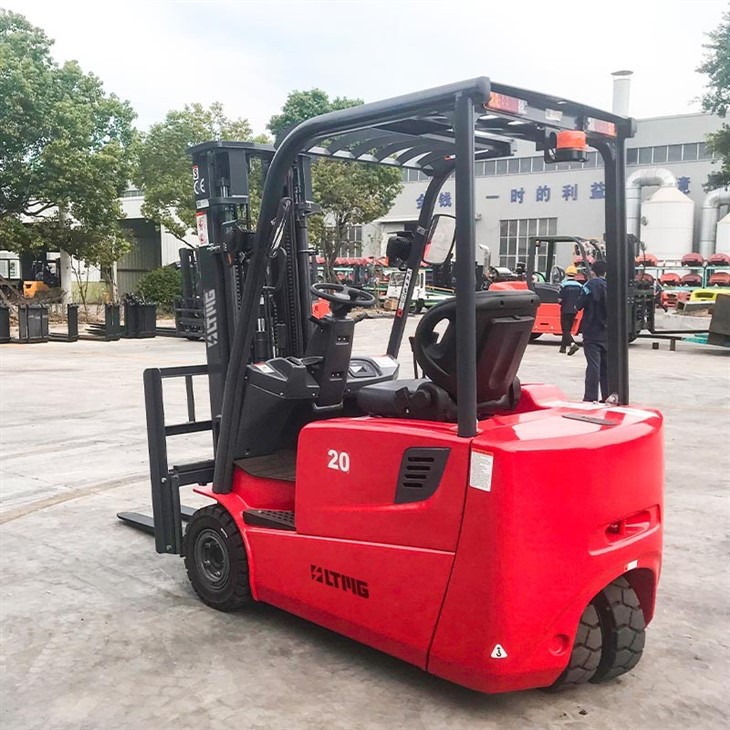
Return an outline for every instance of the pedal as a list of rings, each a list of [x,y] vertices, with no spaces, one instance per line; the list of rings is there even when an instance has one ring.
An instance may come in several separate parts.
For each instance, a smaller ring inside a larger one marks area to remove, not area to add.
[[[243,519],[246,524],[273,529],[295,531],[295,526],[294,511],[278,510],[248,509],[243,512]]]

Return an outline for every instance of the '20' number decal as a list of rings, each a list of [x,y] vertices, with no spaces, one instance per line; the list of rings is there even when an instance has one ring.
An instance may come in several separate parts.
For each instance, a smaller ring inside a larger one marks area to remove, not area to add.
[[[329,458],[328,468],[346,473],[349,472],[350,466],[350,455],[346,452],[339,452],[331,448],[327,453]]]

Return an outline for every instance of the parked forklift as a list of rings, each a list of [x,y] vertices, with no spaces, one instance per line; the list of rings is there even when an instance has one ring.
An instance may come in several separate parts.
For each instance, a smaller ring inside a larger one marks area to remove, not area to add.
[[[560,245],[569,245],[571,249],[571,259],[575,264],[582,279],[586,280],[592,277],[591,262],[596,258],[603,258],[601,249],[584,238],[570,236],[533,236],[528,239],[525,276],[523,280],[494,282],[490,288],[495,291],[520,290],[528,289],[537,295],[540,302],[530,340],[535,341],[544,333],[562,336],[559,296],[560,286],[566,272],[557,262],[556,248]],[[570,334],[576,335],[579,330],[582,313],[578,312]]]
[[[570,245],[572,249],[571,261],[578,271],[576,279],[584,282],[593,277],[591,266],[595,260],[605,260],[604,250],[595,239],[557,235],[553,236],[535,236],[529,238],[524,278],[518,281],[500,281],[490,287],[495,290],[520,290],[529,289],[538,295],[540,303],[530,341],[536,341],[544,334],[562,335],[559,298],[560,286],[566,272],[557,262],[556,247],[560,245]],[[642,331],[655,332],[655,296],[651,285],[635,275],[634,255],[631,249],[631,236],[628,240],[629,250],[625,265],[628,287],[627,296],[627,338],[632,343]],[[578,312],[571,329],[571,335],[575,336],[579,332],[583,312]]]
[[[623,145],[634,132],[634,121],[573,102],[479,78],[317,116],[295,127],[275,149],[251,143],[211,142],[192,148],[196,203],[210,245],[200,248],[207,364],[149,370],[144,373],[154,517],[122,512],[120,518],[154,535],[157,552],[182,555],[193,589],[205,604],[222,611],[240,610],[260,600],[400,658],[442,678],[486,693],[610,680],[634,668],[643,653],[646,626],[652,618],[662,553],[662,416],[655,411],[626,406],[629,402]],[[570,403],[554,385],[520,383],[517,372],[535,322],[539,299],[534,291],[475,291],[474,162],[512,155],[514,139],[533,143],[550,163],[584,160],[588,144],[602,155],[606,179],[605,215],[609,274],[609,384],[614,394],[608,403]],[[307,218],[314,213],[309,163],[317,157],[354,164],[380,164],[421,170],[430,180],[407,256],[404,282],[385,352],[353,357],[354,309],[375,304],[371,293],[342,284],[313,282]],[[411,344],[423,378],[400,378],[398,358],[419,266],[441,264],[454,254],[457,293],[421,316]],[[166,441],[168,436],[212,430],[213,459],[168,466]],[[188,422],[166,424],[161,383],[178,377],[188,385]],[[265,180],[258,218],[250,216],[248,176],[253,158],[264,159]],[[192,378],[207,375],[212,418],[196,419]],[[440,189],[455,175],[455,217],[433,214]],[[213,503],[192,513],[180,505],[180,487],[191,483]],[[590,451],[594,467],[576,480],[565,479],[565,466]],[[328,301],[332,312],[319,318],[311,315],[312,296]]]

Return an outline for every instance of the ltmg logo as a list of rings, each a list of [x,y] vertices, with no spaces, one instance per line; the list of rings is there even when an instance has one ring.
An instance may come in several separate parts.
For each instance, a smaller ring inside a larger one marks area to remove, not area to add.
[[[344,591],[365,599],[369,599],[369,588],[367,582],[312,564],[311,567],[311,579],[316,582],[321,583],[330,587]]]
[[[218,343],[217,321],[216,308],[216,299],[215,290],[209,290],[204,293],[204,310],[205,320],[206,342],[207,347],[212,347]]]

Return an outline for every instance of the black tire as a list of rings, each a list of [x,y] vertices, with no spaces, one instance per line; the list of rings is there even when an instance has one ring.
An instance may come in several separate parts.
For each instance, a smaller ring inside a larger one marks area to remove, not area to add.
[[[602,652],[602,642],[601,629],[597,610],[591,602],[586,608],[582,614],[568,665],[558,678],[546,691],[555,692],[591,681],[600,664]]]
[[[590,682],[600,682],[613,679],[633,669],[641,658],[645,643],[645,620],[638,597],[625,577],[621,577],[612,582],[595,597],[592,602],[597,610],[603,639],[601,660],[598,668]]]
[[[541,337],[542,333],[531,333],[529,339],[530,343],[535,341]]]
[[[231,515],[220,505],[213,505],[196,511],[190,521],[185,534],[183,549],[185,566],[194,591],[205,604],[220,611],[229,612],[238,610],[253,602],[250,587],[247,555],[240,532]]]

